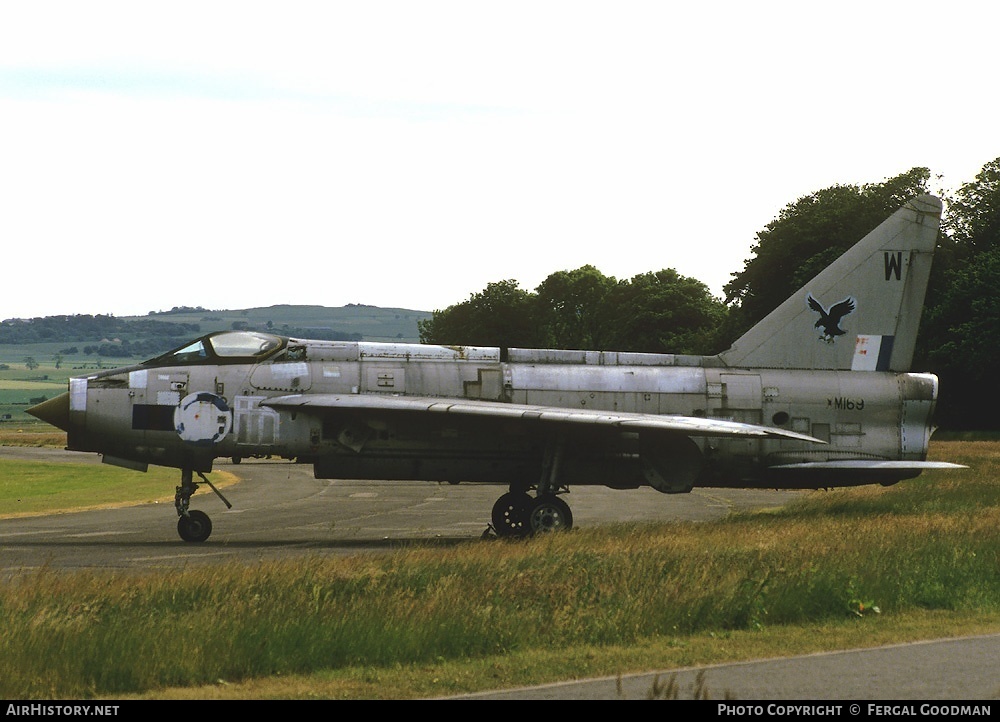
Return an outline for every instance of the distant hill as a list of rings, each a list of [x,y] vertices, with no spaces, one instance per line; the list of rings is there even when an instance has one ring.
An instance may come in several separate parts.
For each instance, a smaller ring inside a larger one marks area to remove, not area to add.
[[[418,320],[432,317],[430,312],[352,304],[342,307],[286,305],[230,310],[210,310],[198,307],[177,307],[165,312],[152,312],[144,316],[120,317],[105,315],[70,315],[0,320],[0,358],[18,358],[33,354],[48,356],[103,358],[110,360],[140,360],[158,355],[206,333],[241,328],[269,331],[277,334],[316,339],[415,342],[419,340]]]
[[[152,313],[139,317],[130,317],[129,321],[156,320],[184,324],[199,324],[202,333],[235,328],[234,324],[245,324],[254,329],[269,329],[275,333],[312,338],[326,338],[335,333],[355,340],[409,342],[419,341],[417,321],[432,317],[430,312],[409,309],[387,308],[358,304],[351,304],[341,307],[331,307],[308,305],[279,305],[233,310],[208,310],[200,308],[177,307],[169,311]]]

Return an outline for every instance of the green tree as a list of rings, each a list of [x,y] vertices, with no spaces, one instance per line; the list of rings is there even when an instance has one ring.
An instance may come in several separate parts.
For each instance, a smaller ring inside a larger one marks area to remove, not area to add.
[[[732,274],[732,279],[724,288],[727,303],[737,303],[727,334],[729,342],[765,316],[831,262],[913,197],[926,193],[930,172],[927,168],[919,167],[878,184],[833,186],[803,197],[785,207],[778,217],[757,234],[757,241],[752,249],[754,256],[746,261],[743,271]]]
[[[26,369],[31,370],[38,368],[39,364],[34,358],[30,356],[24,357],[24,362]]]
[[[995,291],[1000,285],[1000,246],[976,255],[948,274],[948,282],[938,302],[929,312],[930,318],[923,328],[930,329],[926,368],[939,376],[942,392],[937,415],[938,422],[951,428],[968,429],[997,428],[995,409],[1000,397],[1000,379],[995,372],[995,362],[1000,350],[1000,295]]]
[[[727,313],[726,305],[712,296],[704,283],[678,274],[672,269],[638,275],[628,282],[605,276],[593,266],[585,266],[575,270],[555,272],[540,284],[535,295],[524,291],[512,280],[491,284],[481,293],[472,295],[468,301],[434,312],[431,318],[419,322],[420,338],[423,343],[526,347],[537,347],[703,354],[719,350],[717,339],[718,330]]]
[[[489,283],[484,291],[470,296],[469,300],[432,313],[431,318],[418,321],[421,342],[434,344],[515,347],[533,347],[541,345],[545,335],[536,321],[535,296],[520,288],[515,279]]]
[[[935,258],[928,298],[918,341],[917,358],[920,368],[934,372],[939,376],[942,389],[937,414],[938,424],[957,429],[989,429],[999,426],[993,408],[1000,400],[1000,380],[993,371],[995,360],[1000,354],[1000,260],[1000,162],[1000,157],[985,165],[973,181],[962,186],[953,198],[948,198],[943,228],[946,234]]]
[[[673,268],[634,276],[631,280],[618,283],[608,295],[605,307],[603,333],[609,342],[607,348],[614,350],[704,355],[720,351],[718,335],[728,312],[726,305],[719,299],[712,296],[707,286],[698,280],[680,275]]]
[[[606,276],[593,266],[587,265],[572,271],[559,271],[548,276],[536,289],[538,318],[548,337],[546,345],[564,349],[605,349],[609,340],[606,325],[602,321],[606,316],[607,297],[617,284],[613,277]]]
[[[1000,157],[984,165],[973,181],[962,186],[954,198],[948,198],[948,210],[944,224],[944,228],[965,257],[992,250],[1000,244]]]

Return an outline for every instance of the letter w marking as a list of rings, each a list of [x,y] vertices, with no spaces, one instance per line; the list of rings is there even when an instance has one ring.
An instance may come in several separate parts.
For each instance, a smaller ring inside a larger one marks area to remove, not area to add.
[[[902,258],[902,251],[896,251],[894,256],[889,252],[884,253],[885,276],[885,280],[889,281],[894,274],[896,280],[901,280]]]

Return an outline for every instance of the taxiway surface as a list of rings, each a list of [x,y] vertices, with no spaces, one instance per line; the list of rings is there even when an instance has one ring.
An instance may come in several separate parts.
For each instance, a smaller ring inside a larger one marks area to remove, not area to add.
[[[244,460],[241,464],[217,463],[217,469],[235,473],[241,481],[221,490],[232,506],[231,510],[204,484],[192,499],[191,507],[205,511],[212,519],[213,531],[207,542],[194,544],[181,541],[176,532],[176,512],[171,502],[39,516],[4,518],[0,524],[0,544],[4,548],[0,574],[10,575],[44,567],[63,570],[88,568],[154,570],[201,563],[244,562],[307,555],[315,556],[380,551],[423,543],[452,544],[479,539],[487,530],[493,503],[507,488],[502,485],[465,484],[453,485],[424,482],[321,480],[313,478],[312,467],[284,461]],[[649,488],[623,491],[597,487],[573,487],[565,499],[571,506],[577,528],[608,522],[700,520],[717,519],[734,510],[780,506],[801,492],[762,490],[698,490],[690,494],[666,496]],[[52,449],[0,447],[0,457],[100,464],[100,456]],[[173,488],[164,488],[165,497],[172,497]],[[15,510],[0,510],[0,517]]]

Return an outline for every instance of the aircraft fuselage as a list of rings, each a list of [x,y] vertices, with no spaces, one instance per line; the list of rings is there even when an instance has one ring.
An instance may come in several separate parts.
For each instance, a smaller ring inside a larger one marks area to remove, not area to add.
[[[917,473],[831,474],[776,472],[773,466],[848,459],[925,460],[938,381],[930,374],[804,370],[734,369],[715,364],[714,357],[578,351],[532,350],[392,344],[304,341],[264,336],[275,344],[262,359],[202,357],[191,363],[181,353],[124,369],[101,372],[71,380],[69,396],[69,449],[102,452],[111,463],[156,464],[209,472],[215,458],[274,456],[313,464],[318,478],[400,479],[533,485],[541,473],[549,440],[558,432],[547,426],[428,413],[381,413],[378,408],[330,410],[323,414],[265,404],[290,394],[457,399],[613,412],[715,418],[794,431],[827,443],[812,443],[796,439],[690,437],[700,452],[696,477],[686,470],[673,489],[677,435],[601,427],[576,429],[565,441],[559,478],[568,484],[598,484],[625,489],[649,484],[664,491],[687,491],[693,486],[749,486],[808,488],[897,480]],[[643,459],[663,467],[659,476]]]

